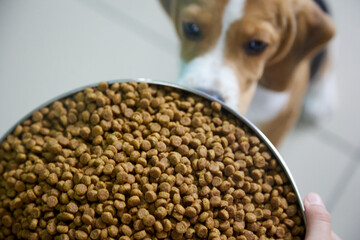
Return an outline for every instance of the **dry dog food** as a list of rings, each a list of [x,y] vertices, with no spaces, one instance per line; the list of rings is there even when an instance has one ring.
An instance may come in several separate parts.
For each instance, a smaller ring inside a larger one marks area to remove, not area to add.
[[[296,196],[285,173],[265,145],[238,120],[221,108],[221,104],[172,88],[137,82],[107,84],[103,81],[95,88],[87,88],[69,97],[62,99],[36,111],[13,130],[3,141],[0,148],[0,239],[56,239],[60,240],[111,239],[127,240],[134,239],[228,239],[236,240],[303,239],[304,227]]]

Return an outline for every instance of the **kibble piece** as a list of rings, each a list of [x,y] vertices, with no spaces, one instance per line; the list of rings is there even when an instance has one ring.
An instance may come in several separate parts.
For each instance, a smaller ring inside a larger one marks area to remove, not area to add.
[[[58,198],[54,196],[51,196],[47,198],[47,205],[52,208],[56,206],[57,206],[58,202]]]
[[[59,233],[63,233],[64,234],[68,232],[68,226],[62,225],[58,225],[56,228],[57,232]]]
[[[259,204],[263,203],[265,199],[263,194],[260,192],[258,192],[254,194],[254,201]]]
[[[182,234],[186,232],[187,230],[187,225],[184,221],[180,221],[182,222],[177,223],[175,228],[178,233]]]
[[[111,237],[115,237],[118,235],[118,231],[119,233],[118,227],[114,226],[116,225],[112,225],[108,227],[108,232]]]
[[[190,218],[191,218],[195,217],[197,213],[195,208],[193,207],[187,207],[185,210],[185,214],[184,212],[185,216],[186,216]]]
[[[148,203],[152,203],[152,202],[156,201],[157,197],[156,193],[153,191],[147,191],[145,194],[145,199]]]
[[[93,224],[94,219],[89,215],[88,214],[84,214],[81,218],[81,220],[84,224],[89,225]]]
[[[217,102],[213,102],[212,101],[211,106],[213,110],[218,112],[221,111],[221,104]]]
[[[156,178],[160,177],[161,173],[161,171],[159,167],[152,167],[150,170],[150,176],[154,178]]]
[[[155,221],[155,217],[151,215],[148,215],[144,217],[143,220],[145,226],[150,226],[154,225]]]
[[[48,183],[52,185],[56,184],[58,182],[58,178],[57,174],[53,173],[52,173],[48,176],[47,181]],[[35,180],[30,180],[35,178],[31,178],[29,174],[28,177],[26,179],[28,182],[31,181],[30,183],[34,181]]]
[[[121,230],[123,234],[129,237],[131,236],[133,232],[131,228],[130,227],[126,225],[122,225]]]
[[[292,217],[296,215],[297,211],[297,209],[298,209],[296,205],[290,205],[286,211],[287,215],[290,217]]]
[[[87,191],[87,186],[84,184],[77,184],[75,187],[75,193],[78,195],[84,195]]]
[[[246,221],[251,223],[256,222],[256,218],[257,219],[255,214],[253,213],[246,213]]]
[[[134,234],[134,238],[137,240],[144,239],[146,235],[146,231],[145,230],[141,230],[143,231],[140,231]]]
[[[78,240],[86,240],[88,236],[86,232],[80,230],[76,230],[78,231],[75,231],[75,238]]]
[[[162,206],[160,207],[159,207],[156,209],[154,214],[157,219],[161,219],[165,218],[168,213],[166,209]]]
[[[109,164],[105,165],[105,166],[103,170],[104,174],[109,175],[111,175],[114,169],[114,166],[112,164]]]
[[[103,212],[101,215],[101,219],[104,223],[109,224],[111,224],[113,221],[113,217],[111,213],[109,212]]]
[[[205,225],[200,224],[196,224],[194,228],[195,228],[196,235],[201,238],[206,238],[208,234],[208,230],[207,227],[203,226]]]
[[[128,201],[128,205],[131,207],[138,205],[140,202],[140,198],[137,196],[133,196],[129,198]]]
[[[181,137],[175,135],[170,137],[170,141],[171,145],[175,147],[179,147],[182,143],[182,141]]]
[[[100,201],[104,201],[108,199],[109,197],[109,191],[106,189],[99,189],[97,193],[97,196]]]
[[[130,223],[132,220],[132,216],[130,214],[126,213],[124,214],[123,214],[121,218],[121,222],[124,224],[130,224]]]

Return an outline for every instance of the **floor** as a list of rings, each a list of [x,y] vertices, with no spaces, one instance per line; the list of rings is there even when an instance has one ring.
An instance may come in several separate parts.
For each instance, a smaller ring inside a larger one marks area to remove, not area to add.
[[[0,112],[0,137],[20,118],[41,104],[58,95],[75,88],[100,81],[126,78],[143,77],[161,80],[175,80],[179,64],[178,57],[178,43],[173,28],[157,2],[153,0],[144,1],[136,0],[129,1],[121,0],[75,0],[53,1],[40,0],[32,1],[10,0],[0,0]],[[330,0],[338,33],[335,42],[337,46],[336,69],[339,78],[338,85],[340,102],[336,115],[319,126],[309,127],[298,127],[287,138],[280,151],[292,172],[302,195],[312,191],[320,193],[332,215],[334,230],[344,239],[357,239],[360,234],[360,208],[357,207],[360,201],[360,126],[360,113],[359,102],[360,74],[358,70],[360,51],[360,31],[353,25],[360,22],[360,1],[352,0]]]

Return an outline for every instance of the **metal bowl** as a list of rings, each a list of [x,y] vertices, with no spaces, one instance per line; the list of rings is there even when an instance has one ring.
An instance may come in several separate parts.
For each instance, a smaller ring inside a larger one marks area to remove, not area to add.
[[[157,81],[151,79],[141,78],[135,79],[124,79],[109,81],[107,82],[110,84],[117,82],[145,82],[154,85],[164,86],[173,88],[202,97],[210,101],[214,101],[219,102],[222,106],[222,108],[226,110],[231,114],[238,119],[250,129],[256,135],[264,142],[273,155],[278,161],[281,165],[289,180],[292,186],[297,197],[298,205],[301,209],[301,213],[304,224],[306,224],[305,211],[303,202],[299,191],[295,183],[295,181],[288,167],[278,151],[266,136],[252,123],[248,119],[242,115],[238,113],[233,109],[222,102],[203,92],[183,86],[167,82]],[[97,83],[78,88],[63,94],[52,99],[43,104],[26,115],[21,119],[0,138],[1,143],[7,136],[13,132],[17,125],[18,125],[31,116],[33,112],[49,105],[53,102],[73,95],[78,92],[83,90],[89,87],[96,87]]]

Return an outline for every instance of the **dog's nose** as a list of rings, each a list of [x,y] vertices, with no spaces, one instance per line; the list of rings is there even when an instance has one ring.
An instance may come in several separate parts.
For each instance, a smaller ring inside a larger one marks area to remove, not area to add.
[[[216,99],[221,101],[224,102],[224,97],[217,92],[212,90],[206,89],[198,89],[198,90],[203,92],[212,97],[216,98]]]

